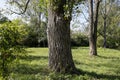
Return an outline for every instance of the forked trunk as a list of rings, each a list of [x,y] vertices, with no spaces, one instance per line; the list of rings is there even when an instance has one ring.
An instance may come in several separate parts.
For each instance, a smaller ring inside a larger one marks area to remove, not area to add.
[[[98,19],[99,5],[101,0],[88,0],[89,2],[89,11],[90,19],[89,17],[90,21],[89,19],[90,24],[89,27],[90,25],[89,30],[89,43],[90,51],[90,55],[97,55],[97,48],[96,44],[97,40],[97,29]],[[95,2],[95,6],[94,8],[94,4]],[[94,1],[94,2],[93,3],[93,1]]]

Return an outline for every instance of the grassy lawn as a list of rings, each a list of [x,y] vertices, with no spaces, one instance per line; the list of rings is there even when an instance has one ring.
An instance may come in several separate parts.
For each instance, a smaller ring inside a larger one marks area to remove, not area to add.
[[[72,49],[73,57],[76,67],[81,70],[81,75],[75,75],[65,74],[61,74],[50,72],[50,70],[48,68],[48,49],[46,48],[27,48],[28,54],[27,56],[21,56],[20,59],[19,63],[15,65],[12,71],[13,73],[9,74],[11,75],[13,79],[10,80],[120,80],[120,52],[119,50],[109,49],[105,49],[99,48],[98,51],[98,56],[94,57],[90,57],[88,53],[89,53],[89,48],[85,47],[77,47]]]

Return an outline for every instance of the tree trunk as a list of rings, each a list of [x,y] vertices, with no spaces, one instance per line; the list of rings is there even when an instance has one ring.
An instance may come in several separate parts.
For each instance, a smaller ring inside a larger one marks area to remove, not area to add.
[[[96,49],[95,45],[95,41],[94,37],[93,33],[94,35],[93,30],[94,30],[93,27],[94,29],[93,25],[94,27],[93,22],[94,24],[93,15],[93,0],[88,0],[90,1],[89,4],[89,14],[90,18],[89,25],[90,26],[89,29],[89,43],[90,51],[90,55],[95,55],[97,53],[95,47]]]
[[[56,10],[54,10],[52,5],[49,5],[48,8],[48,20],[47,35],[48,39],[49,55],[49,68],[53,71],[63,73],[74,72],[76,69],[73,61],[71,52],[70,39],[70,19],[67,19],[67,21],[64,17],[64,15],[63,4],[62,6],[58,6],[58,9]],[[60,3],[58,4],[62,4],[64,3]]]
[[[99,6],[100,0],[96,0],[94,1],[95,3],[95,7],[93,7],[94,3],[93,4],[93,0],[89,0],[89,10],[90,20],[89,18],[90,22],[89,20],[90,24],[89,27],[90,25],[89,32],[89,43],[90,51],[90,55],[97,55],[97,48],[96,44],[97,38],[97,30],[98,18]]]
[[[104,25],[103,23],[104,28],[103,33],[104,31],[104,37],[103,35],[104,38],[103,47],[106,48],[106,25],[107,19],[106,21],[107,17],[107,4],[106,0],[105,1],[105,5],[103,11],[104,9],[104,15],[103,13],[104,17],[103,15]]]
[[[106,48],[106,16],[104,19],[104,40],[103,47]]]

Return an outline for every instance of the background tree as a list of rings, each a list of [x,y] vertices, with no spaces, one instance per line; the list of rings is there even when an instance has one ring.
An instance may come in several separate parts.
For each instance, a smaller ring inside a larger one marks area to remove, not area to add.
[[[119,10],[120,9],[118,3],[120,3],[116,0],[112,0],[107,1],[103,1],[101,5],[102,7],[101,6],[100,11],[101,13],[99,15],[99,20],[98,35],[98,46],[103,47],[103,41],[105,45],[106,44],[105,46],[104,44],[104,47],[111,48],[118,48],[119,44],[119,22],[120,18],[119,13],[120,15]],[[106,7],[106,11],[105,9]],[[105,8],[102,8],[103,7]]]
[[[45,0],[26,0],[28,1],[24,0],[17,1],[13,0],[9,0],[9,2],[13,7],[13,4],[16,4],[16,8],[17,7],[19,11],[17,12],[16,12],[12,10],[9,10],[13,13],[15,13],[21,15],[23,17],[22,20],[27,21],[28,27],[27,25],[28,29],[29,31],[30,29],[28,36],[26,36],[26,41],[25,39],[24,43],[26,46],[35,47],[40,46],[38,47],[42,46],[46,46],[47,44],[47,37],[46,30],[47,26],[46,28],[47,22],[47,12]],[[23,13],[24,11],[24,15]],[[27,41],[28,40],[30,41]]]
[[[102,2],[100,8],[100,12],[103,19],[103,24],[104,28],[103,32],[104,32],[103,38],[104,36],[103,47],[106,48],[106,27],[109,25],[107,23],[108,19],[107,19],[109,16],[110,11],[111,13],[112,3],[113,0],[109,0],[105,1],[107,0],[102,0]]]
[[[90,55],[97,55],[97,48],[96,44],[97,38],[97,31],[98,19],[99,5],[101,0],[88,0],[89,2],[89,41],[90,51]],[[95,6],[94,7],[94,5],[95,5]]]

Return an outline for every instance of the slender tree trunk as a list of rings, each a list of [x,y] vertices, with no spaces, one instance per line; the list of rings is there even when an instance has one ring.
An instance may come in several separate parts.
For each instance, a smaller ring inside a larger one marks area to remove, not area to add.
[[[90,55],[93,55],[97,53],[96,51],[95,42],[94,36],[93,33],[94,35],[93,30],[94,30],[93,27],[94,29],[93,25],[94,27],[93,22],[94,24],[93,15],[93,0],[89,0],[89,14],[90,18],[89,25],[90,26],[89,29],[89,43],[90,51]]]
[[[56,10],[54,10],[52,5],[49,5],[48,8],[48,20],[47,35],[48,39],[49,55],[49,68],[53,71],[62,73],[73,72],[76,70],[72,57],[71,51],[70,40],[70,19],[67,19],[67,21],[64,17],[64,15],[63,4],[61,0],[59,3],[61,5],[57,6],[59,8]]]
[[[104,40],[103,47],[106,48],[106,17],[104,17]]]
[[[106,48],[106,24],[107,20],[106,22],[107,16],[107,5],[106,0],[105,0],[105,4],[104,13],[103,19],[104,21],[104,25],[103,23],[104,28],[103,33],[104,31],[104,37],[103,35],[104,38],[103,47]]]
[[[41,23],[41,12],[39,12],[38,19],[38,23],[37,21],[38,25],[38,29],[37,27],[38,31],[37,33],[38,39],[37,37],[38,43],[38,45],[36,46],[40,47],[41,46],[40,43],[40,37],[41,33],[40,35]]]
[[[100,0],[92,0],[88,0],[89,2],[89,10],[90,20],[89,18],[90,22],[89,20],[90,24],[89,27],[90,25],[89,32],[89,43],[90,51],[90,55],[97,55],[97,48],[96,44],[97,40],[97,28],[98,20],[98,16],[99,8]],[[95,6],[94,8],[94,4],[93,1],[95,2]]]

